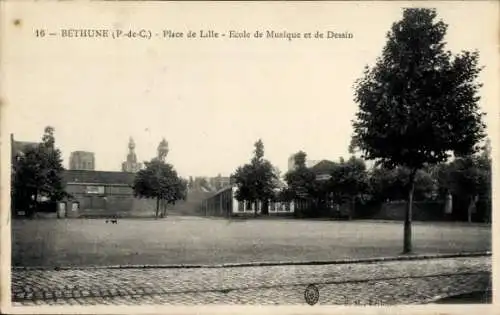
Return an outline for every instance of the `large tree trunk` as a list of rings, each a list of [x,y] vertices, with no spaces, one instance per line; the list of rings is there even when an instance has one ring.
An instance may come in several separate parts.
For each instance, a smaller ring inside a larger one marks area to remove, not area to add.
[[[264,200],[262,203],[262,208],[261,213],[264,215],[269,215],[269,204],[267,200]]]
[[[156,207],[156,211],[155,218],[158,219],[159,210],[160,204],[160,199],[161,198],[157,197]]]
[[[160,212],[160,218],[164,218],[164,209],[165,201],[166,200],[162,199],[160,201],[160,209],[159,214]]]
[[[467,211],[467,219],[468,223],[471,223],[472,221],[472,209],[473,197],[471,197],[469,203]]]
[[[412,252],[412,231],[411,227],[413,204],[413,200],[415,176],[417,170],[412,170],[409,180],[408,200],[407,203],[405,219],[404,224],[404,245],[403,254],[407,254]]]
[[[472,221],[472,214],[473,210],[476,205],[477,197],[475,196],[471,196],[471,199],[468,207],[467,214],[468,219],[468,223],[471,223]]]
[[[351,199],[351,205],[349,213],[349,220],[352,220],[354,214],[355,208],[355,196],[352,196]]]

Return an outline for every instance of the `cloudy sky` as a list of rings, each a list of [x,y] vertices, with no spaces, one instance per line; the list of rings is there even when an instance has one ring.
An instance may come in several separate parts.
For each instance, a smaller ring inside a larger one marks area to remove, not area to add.
[[[164,136],[169,143],[170,152],[167,158],[183,176],[228,174],[251,158],[254,141],[261,137],[264,142],[266,157],[283,171],[287,169],[287,159],[291,153],[303,149],[311,159],[336,159],[346,156],[352,130],[351,125],[357,106],[353,101],[353,83],[360,76],[365,65],[372,65],[384,45],[386,33],[393,22],[401,18],[402,8],[412,5],[398,2],[316,3],[182,3],[143,3],[140,8],[134,4],[103,3],[93,5],[78,3],[34,4],[24,3],[5,5],[4,33],[6,46],[2,47],[2,140],[6,141],[10,132],[19,140],[35,141],[41,138],[44,126],[55,126],[57,146],[63,151],[66,168],[71,151],[84,150],[95,152],[97,170],[119,170],[126,155],[129,136],[135,139],[139,160],[148,160],[155,155],[157,145]],[[449,27],[447,40],[450,51],[479,50],[484,69],[481,78],[483,84],[481,106],[488,114],[489,130],[497,117],[497,5],[493,2],[452,2],[432,3]],[[185,32],[211,29],[221,32],[246,30],[253,34],[257,30],[300,32],[332,31],[353,33],[354,38],[347,40],[298,40],[266,39],[170,40],[164,39],[136,40],[37,38],[32,34],[37,27],[56,32],[63,28],[150,29],[154,32],[170,29]],[[12,23],[16,18],[21,22],[16,25]]]

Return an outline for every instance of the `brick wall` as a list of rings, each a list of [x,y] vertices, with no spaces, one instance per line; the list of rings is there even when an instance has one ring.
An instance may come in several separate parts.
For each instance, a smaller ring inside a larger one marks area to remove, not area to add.
[[[447,219],[444,213],[444,203],[434,202],[416,202],[413,204],[412,215],[412,220],[419,221],[438,221]],[[373,219],[402,220],[404,220],[406,211],[407,203],[405,202],[395,202],[393,203],[386,203],[382,205],[380,211],[373,216]]]
[[[360,219],[398,220],[404,220],[407,206],[406,202],[391,202],[375,205],[357,205],[354,217]],[[414,202],[413,205],[412,216],[412,220],[419,221],[437,221],[452,220],[451,216],[444,213],[444,202]]]

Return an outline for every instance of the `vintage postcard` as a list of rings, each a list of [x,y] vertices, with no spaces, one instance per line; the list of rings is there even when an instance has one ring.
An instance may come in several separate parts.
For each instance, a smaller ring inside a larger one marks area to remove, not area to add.
[[[494,313],[495,217],[499,129],[498,1],[332,1],[310,2],[7,1],[0,2],[1,140],[1,308],[5,313],[214,313],[311,313]]]

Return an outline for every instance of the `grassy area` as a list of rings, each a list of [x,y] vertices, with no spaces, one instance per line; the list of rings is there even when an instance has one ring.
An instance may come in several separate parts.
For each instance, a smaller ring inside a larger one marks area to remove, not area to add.
[[[117,265],[134,264],[206,264],[263,261],[282,261],[325,260],[349,258],[361,258],[399,255],[402,249],[403,223],[359,221],[337,221],[275,220],[252,220],[232,221],[191,217],[178,217],[172,216],[162,220],[144,219],[122,219],[116,224],[106,224],[104,219],[44,220],[13,220],[12,225],[12,265],[17,266]],[[446,223],[420,223],[413,226],[414,249],[416,253],[449,253],[461,251],[491,250],[491,228],[487,226]]]

